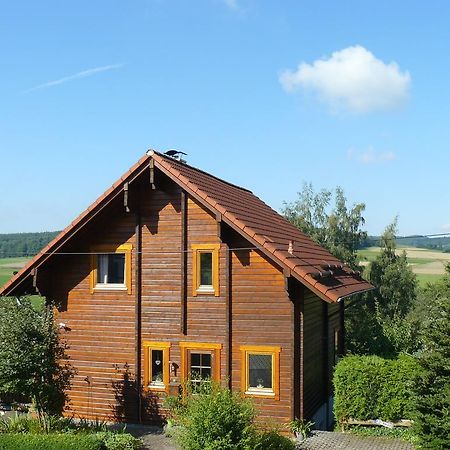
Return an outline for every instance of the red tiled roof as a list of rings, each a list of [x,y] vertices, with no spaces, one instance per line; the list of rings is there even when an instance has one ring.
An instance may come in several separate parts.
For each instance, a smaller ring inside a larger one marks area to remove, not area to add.
[[[223,220],[265,253],[269,257],[323,299],[329,302],[336,302],[345,297],[372,289],[372,285],[366,281],[306,235],[248,190],[234,185],[178,161],[155,152],[150,152],[157,167],[208,208],[221,215]],[[292,254],[288,251],[290,241],[292,241]]]
[[[32,269],[41,264],[71,238],[76,231],[86,223],[113,198],[122,191],[124,183],[134,178],[148,166],[149,159],[153,158],[155,166],[213,212],[220,215],[222,220],[237,231],[276,263],[327,302],[335,302],[345,297],[372,289],[371,285],[350,269],[343,266],[341,262],[295,227],[248,190],[234,185],[155,151],[151,151],[141,159],[37,255],[17,274],[8,281],[0,290],[0,295],[11,295],[22,281],[30,275]],[[288,251],[292,240],[292,254]],[[320,276],[330,269],[326,277]]]

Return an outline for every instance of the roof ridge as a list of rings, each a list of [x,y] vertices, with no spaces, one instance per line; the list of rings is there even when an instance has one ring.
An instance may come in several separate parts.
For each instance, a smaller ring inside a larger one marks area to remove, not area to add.
[[[210,173],[198,168],[186,163],[183,163],[160,152],[152,149],[147,152],[147,155],[152,156],[155,154],[159,156],[172,163],[175,163],[183,167],[187,167],[198,172],[206,175],[219,181],[223,183],[254,195],[252,191],[248,189],[220,178]]]

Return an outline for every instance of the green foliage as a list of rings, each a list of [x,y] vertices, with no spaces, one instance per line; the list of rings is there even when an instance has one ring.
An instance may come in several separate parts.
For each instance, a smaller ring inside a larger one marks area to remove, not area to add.
[[[186,450],[196,450],[200,449],[211,450],[221,449],[240,450],[247,448],[250,441],[253,437],[253,429],[252,424],[255,414],[254,408],[250,401],[241,398],[239,394],[214,384],[208,391],[186,396],[185,407],[177,409],[177,421],[181,426],[177,438],[182,448]]]
[[[311,421],[306,421],[303,419],[295,418],[295,419],[288,423],[288,427],[291,431],[300,435],[304,438],[306,438],[311,432],[315,424]]]
[[[414,389],[416,401],[415,430],[419,437],[421,448],[425,449],[436,450],[450,449],[450,275],[441,282],[428,286],[426,292],[430,306],[428,312],[423,321],[422,338],[424,347],[418,357],[418,362],[421,368],[414,384]]]
[[[0,234],[0,257],[34,256],[36,254],[56,236],[60,232],[54,232],[19,233],[4,234]]]
[[[0,434],[0,450],[103,450],[104,446],[102,441],[97,435],[82,435],[60,434],[37,435],[27,434]]]
[[[95,435],[102,441],[104,445],[106,450],[135,450],[139,449],[142,445],[142,441],[130,435],[132,434],[126,433],[100,432]]]
[[[365,206],[362,202],[349,208],[342,188],[338,187],[333,191],[324,189],[316,193],[311,183],[305,183],[301,192],[298,193],[298,199],[291,203],[285,203],[282,212],[288,220],[318,243],[326,248],[335,256],[352,267],[357,269],[357,250],[366,239],[367,233],[360,229],[366,223],[362,216]],[[334,199],[334,205],[330,211],[332,200]]]
[[[340,360],[336,367],[333,380],[335,396],[334,411],[337,422],[341,424],[350,418],[362,420],[375,419],[394,420],[411,418],[413,409],[412,394],[412,383],[419,369],[416,361],[412,356],[402,355],[397,359],[390,360],[374,356],[349,356]]]
[[[286,437],[281,435],[275,430],[270,430],[272,431],[267,431],[260,434],[255,437],[249,450],[268,450],[294,450],[295,446],[294,442],[290,439]]]
[[[54,323],[52,309],[48,307],[39,312],[33,307],[29,299],[2,298],[0,305],[0,392],[32,398],[40,416],[43,420],[45,415],[60,412],[64,404],[65,396],[64,391],[68,387],[72,372],[70,366],[62,362],[66,358],[65,351],[65,345],[59,341],[58,332]]]
[[[414,353],[420,346],[415,327],[407,318],[416,300],[417,280],[408,263],[405,251],[400,255],[396,255],[396,247],[395,238],[397,226],[397,219],[386,228],[380,240],[382,248],[374,260],[370,263],[364,276],[377,288],[363,295],[363,301],[349,309],[346,318],[347,342],[347,348],[350,353],[359,354],[374,354],[386,357],[391,357],[403,352]]]
[[[415,443],[417,442],[417,437],[410,428],[406,427],[402,427],[388,428],[380,426],[351,426],[346,429],[346,432],[361,436],[373,436],[391,438],[395,438],[403,440],[408,442]]]
[[[275,430],[260,432],[254,423],[255,411],[252,401],[241,397],[239,393],[235,393],[215,383],[211,383],[193,393],[188,384],[185,388],[185,396],[173,397],[166,401],[166,407],[170,408],[171,422],[175,422],[175,427],[170,430],[171,435],[175,437],[183,450],[196,450],[200,449],[213,450],[293,450],[294,446],[291,440],[282,436]]]

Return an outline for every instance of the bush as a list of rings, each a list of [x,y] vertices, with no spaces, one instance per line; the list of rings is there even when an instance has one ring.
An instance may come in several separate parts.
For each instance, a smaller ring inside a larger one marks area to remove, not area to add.
[[[103,442],[97,435],[75,434],[47,434],[36,435],[30,434],[0,434],[0,450],[87,450],[103,450]]]
[[[177,426],[170,431],[184,450],[292,450],[296,447],[291,440],[281,435],[275,430],[260,432],[254,423],[255,411],[251,399],[243,399],[239,393],[235,393],[217,384],[207,385],[199,391],[195,389],[196,394],[192,395],[191,389],[187,385],[187,393],[184,397],[174,398],[168,398],[166,402],[172,420]]]
[[[286,437],[281,435],[275,431],[268,431],[260,434],[256,436],[252,444],[251,449],[254,450],[294,450],[295,446],[294,442],[290,439]]]
[[[106,432],[104,433],[97,433],[97,435],[102,441],[106,449],[107,450],[136,450],[140,448],[142,444],[141,440],[134,437],[128,433],[120,433]]]
[[[394,420],[411,418],[413,409],[412,392],[413,380],[419,369],[416,359],[406,355],[401,355],[398,359],[390,360],[375,356],[349,356],[343,359],[337,364],[333,380],[335,396],[334,412],[337,422],[341,424],[350,418],[362,420],[373,419]]]
[[[176,437],[183,449],[188,450],[196,450],[200,449],[209,450],[242,450],[249,447],[250,442],[254,435],[254,430],[252,424],[255,414],[252,403],[227,389],[223,388],[218,385],[212,384],[210,388],[195,394],[186,395],[184,406],[176,408],[176,419],[180,427]]]

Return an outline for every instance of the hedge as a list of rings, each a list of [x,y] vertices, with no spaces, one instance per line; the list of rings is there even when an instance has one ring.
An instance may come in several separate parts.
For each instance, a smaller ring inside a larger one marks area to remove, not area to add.
[[[413,408],[412,382],[419,369],[417,362],[413,357],[406,355],[401,355],[396,359],[385,359],[375,356],[348,356],[342,359],[336,366],[333,380],[335,397],[334,404],[334,412],[337,422],[341,424],[350,418],[359,420],[378,419],[393,421],[400,419],[411,419]]]
[[[45,434],[41,435],[25,434],[0,434],[0,450],[87,450],[102,450],[104,447],[102,440],[94,434]]]

